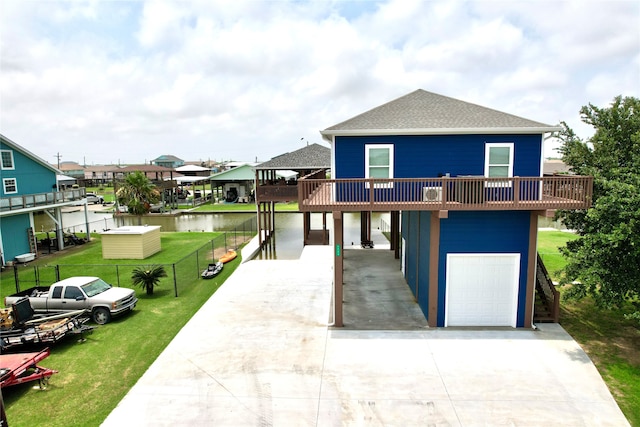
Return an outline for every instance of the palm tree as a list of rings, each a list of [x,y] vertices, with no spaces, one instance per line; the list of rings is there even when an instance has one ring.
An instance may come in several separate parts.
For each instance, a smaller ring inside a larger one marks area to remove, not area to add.
[[[127,206],[129,213],[138,216],[138,224],[141,225],[142,219],[142,215],[147,214],[150,210],[152,204],[158,202],[160,198],[160,193],[143,172],[137,171],[126,176],[125,181],[121,187],[117,190],[116,195],[117,201],[119,205]]]
[[[134,286],[140,285],[145,290],[147,295],[153,295],[154,286],[157,286],[162,277],[168,277],[163,265],[153,265],[151,266],[141,267],[135,268],[132,272],[132,282]]]

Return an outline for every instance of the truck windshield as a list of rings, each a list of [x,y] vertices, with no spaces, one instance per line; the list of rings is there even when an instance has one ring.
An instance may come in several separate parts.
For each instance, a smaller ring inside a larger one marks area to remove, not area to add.
[[[105,282],[101,278],[81,286],[87,297],[92,297],[107,290],[112,286]]]

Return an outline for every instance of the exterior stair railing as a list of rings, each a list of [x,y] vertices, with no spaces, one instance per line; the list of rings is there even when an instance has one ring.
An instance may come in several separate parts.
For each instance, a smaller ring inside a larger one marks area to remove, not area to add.
[[[558,323],[560,311],[560,295],[552,281],[539,253],[538,252],[537,257],[536,292],[536,303],[534,313],[534,322],[545,322]]]

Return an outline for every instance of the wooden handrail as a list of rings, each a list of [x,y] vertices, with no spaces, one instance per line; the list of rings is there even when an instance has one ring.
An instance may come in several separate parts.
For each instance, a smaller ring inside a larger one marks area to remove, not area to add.
[[[424,210],[504,210],[585,209],[590,208],[593,188],[593,177],[583,176],[552,176],[548,177],[522,177],[500,178],[473,177],[411,178],[381,179],[374,178],[364,179],[299,179],[298,184],[298,199],[301,210],[321,208],[343,210],[401,209]]]
[[[549,274],[539,253],[537,253],[538,273],[542,275],[542,277],[538,277],[538,281],[547,299],[547,309],[554,322],[559,322],[560,308],[560,294],[555,287]]]

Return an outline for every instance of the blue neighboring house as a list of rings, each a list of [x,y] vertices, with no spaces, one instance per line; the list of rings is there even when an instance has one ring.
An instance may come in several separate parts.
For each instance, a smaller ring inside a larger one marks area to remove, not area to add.
[[[56,178],[61,172],[50,164],[4,136],[0,134],[0,150],[1,160],[0,171],[2,184],[0,188],[0,249],[2,266],[15,261],[16,256],[32,253],[37,255],[37,244],[34,233],[33,213],[37,211],[50,211],[53,218],[60,219],[60,207],[76,204],[84,198],[84,189],[78,189],[58,191]],[[59,246],[63,246],[61,230],[62,226],[59,222],[58,227],[60,239]]]
[[[165,168],[173,169],[184,166],[185,163],[184,160],[172,155],[162,155],[157,158],[151,161],[151,163],[157,166],[167,167]]]
[[[540,215],[549,215],[556,209],[587,209],[590,204],[593,181],[591,177],[567,176],[544,177],[542,168],[544,138],[560,128],[422,90],[418,90],[321,131],[332,148],[332,180],[301,180],[299,187],[300,211],[332,211],[334,221],[334,317],[336,326],[342,326],[342,212],[359,210],[363,219],[361,233],[364,243],[370,236],[370,212],[391,212],[391,247],[401,261],[402,273],[431,327],[464,326],[493,326],[532,327],[539,268],[537,253],[537,220]]]

